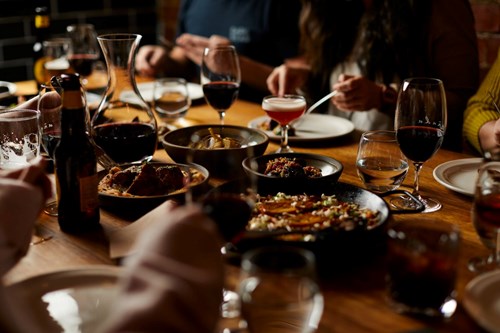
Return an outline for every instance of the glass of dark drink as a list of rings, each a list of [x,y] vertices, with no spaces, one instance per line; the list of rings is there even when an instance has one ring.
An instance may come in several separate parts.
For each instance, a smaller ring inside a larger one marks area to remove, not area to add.
[[[460,241],[460,232],[457,226],[443,222],[432,220],[420,220],[405,224],[400,224],[388,229],[388,245],[386,263],[386,278],[389,303],[397,312],[444,318],[448,318],[453,315],[457,307],[455,286],[456,282]]]
[[[241,81],[241,74],[238,56],[234,46],[219,46],[211,48],[205,48],[203,55],[201,67],[201,82],[205,98],[208,104],[219,113],[220,121],[223,126],[224,123],[225,112],[230,108],[238,96],[239,88]]]
[[[447,122],[447,107],[444,86],[442,80],[431,78],[410,78],[403,81],[398,97],[394,128],[396,132],[397,141],[401,150],[406,157],[413,162],[415,173],[413,195],[425,205],[423,212],[432,212],[440,209],[441,205],[438,200],[420,195],[419,188],[419,175],[423,164],[435,154],[441,146],[444,138]],[[401,200],[392,200],[391,203],[403,209],[415,209],[416,202],[403,197]]]
[[[289,124],[303,115],[306,109],[306,99],[302,96],[289,94],[291,95],[277,96],[265,96],[262,102],[262,107],[269,117],[279,123],[281,134],[281,141],[280,148],[275,152],[280,153],[284,153],[293,152],[288,143],[288,136]]]
[[[500,172],[500,161],[491,161],[484,164],[480,169],[478,173],[474,198],[471,214],[473,224],[482,243],[491,251],[491,255],[483,258],[472,258],[469,263],[469,269],[476,272],[482,272],[500,268]]]
[[[62,88],[54,86],[49,83],[42,84],[39,92],[38,109],[40,112],[40,127],[43,147],[45,152],[52,161],[54,160],[54,151],[60,140],[61,134],[61,125],[60,118],[62,106],[61,99]],[[51,216],[58,216],[58,211],[57,198],[45,204],[44,212]]]
[[[153,102],[154,110],[159,119],[164,122],[164,126],[168,128],[169,126],[175,128],[185,126],[181,121],[187,113],[191,105],[191,100],[189,94],[188,85],[185,79],[181,78],[157,78],[153,84]]]
[[[71,68],[83,78],[81,83],[85,84],[87,83],[87,79],[92,73],[94,63],[99,59],[100,53],[100,49],[97,40],[97,35],[94,26],[91,24],[74,24],[68,26],[67,29],[68,36],[71,42],[68,51],[67,58]]]

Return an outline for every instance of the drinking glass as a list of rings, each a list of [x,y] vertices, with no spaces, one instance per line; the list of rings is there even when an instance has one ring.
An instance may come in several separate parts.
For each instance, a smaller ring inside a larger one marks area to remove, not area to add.
[[[433,78],[410,78],[404,80],[399,93],[395,118],[395,126],[397,141],[404,155],[413,162],[415,170],[414,186],[413,195],[425,205],[423,212],[431,212],[441,209],[441,204],[438,200],[420,195],[419,182],[419,176],[423,163],[432,157],[439,149],[443,141],[447,123],[447,110],[444,86],[441,80]],[[401,197],[399,201],[393,200],[392,204],[409,209],[414,208],[415,202]]]
[[[94,26],[91,24],[75,24],[67,26],[67,34],[71,41],[68,51],[68,60],[74,71],[82,76],[82,82],[84,85],[88,82],[87,78],[92,74],[94,61],[97,61],[100,55],[100,51],[97,39],[97,35]]]
[[[301,117],[304,113],[306,109],[306,101],[303,96],[290,94],[289,95],[279,96],[274,96],[272,95],[264,97],[262,104],[262,108],[270,118],[278,122],[281,128],[281,141],[280,148],[275,152],[280,153],[284,153],[293,152],[288,143],[288,132],[291,122]]]
[[[67,57],[68,52],[70,44],[70,40],[67,38],[53,38],[43,42],[43,49],[44,57],[46,57],[46,61],[44,63],[45,77],[45,81],[49,81],[52,76],[58,75],[69,72],[70,66]]]
[[[41,113],[37,110],[19,109],[0,111],[0,169],[18,169],[29,165],[29,162],[40,155],[40,143],[41,139],[39,123]]]
[[[471,212],[473,224],[480,239],[484,246],[488,248],[491,252],[490,256],[483,258],[474,258],[469,261],[469,269],[476,272],[482,272],[500,268],[500,172],[500,161],[491,161],[484,164],[479,170],[477,178],[474,199]]]
[[[244,253],[242,257],[239,290],[242,317],[246,322],[249,332],[289,333],[298,332],[303,333],[314,332],[318,327],[323,311],[323,297],[316,280],[316,274],[315,257],[311,251],[301,248],[281,246],[283,247],[261,247]]]
[[[61,127],[60,118],[62,106],[61,98],[62,88],[53,86],[48,83],[46,84],[42,84],[39,92],[38,109],[40,112],[40,125],[42,140],[42,145],[47,155],[54,161],[54,151],[60,140],[61,134]],[[47,203],[44,209],[45,213],[51,216],[58,216],[58,212],[57,197],[56,199]]]
[[[387,257],[387,273],[386,278],[387,284],[388,300],[390,304],[397,312],[423,315],[434,317],[448,318],[453,315],[457,307],[456,281],[458,268],[458,257],[460,246],[460,231],[457,226],[432,219],[426,220],[419,219],[410,223],[401,223],[393,226],[388,230]]]
[[[208,104],[219,113],[220,121],[223,126],[225,114],[237,98],[241,81],[241,74],[238,56],[234,46],[218,46],[211,48],[205,48],[202,59],[201,70],[201,82],[205,98]]]
[[[182,78],[161,78],[154,81],[153,90],[153,103],[156,114],[160,120],[164,122],[166,127],[170,126],[173,127],[183,127],[181,121],[186,115],[188,110],[191,105],[191,101],[188,90],[188,86],[186,80]]]
[[[396,135],[395,131],[379,130],[381,131],[369,131],[362,134],[358,148],[356,164],[358,175],[367,189],[376,192],[381,193],[394,190],[398,188],[404,180],[409,168],[407,160],[397,144]]]

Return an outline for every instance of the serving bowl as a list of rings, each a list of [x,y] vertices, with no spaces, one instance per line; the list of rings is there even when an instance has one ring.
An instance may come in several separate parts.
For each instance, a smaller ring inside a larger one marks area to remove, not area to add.
[[[343,171],[343,166],[341,162],[331,157],[316,154],[304,153],[274,153],[246,158],[242,163],[243,168],[246,174],[250,177],[254,177],[260,183],[266,183],[271,186],[284,190],[292,189],[297,186],[314,189],[318,185],[324,186],[326,184],[334,185],[337,182]],[[302,174],[298,175],[289,175],[286,177],[268,174],[265,172],[269,162],[283,158],[287,160],[294,161],[304,167],[313,167],[321,170],[321,176],[311,177]]]
[[[188,189],[188,186],[185,186],[183,188],[163,194],[155,195],[126,195],[110,192],[98,191],[100,206],[109,210],[124,214],[134,219],[155,208],[167,200],[174,200],[182,202]],[[190,190],[194,196],[198,196],[204,194],[209,188],[208,182],[210,175],[209,171],[204,167],[200,165],[194,164],[165,163],[159,162],[147,162],[154,167],[176,166],[182,169],[185,174],[189,169],[191,173],[195,172],[200,178],[195,184],[189,185]],[[108,175],[109,170],[101,170],[98,174],[99,182]],[[123,171],[134,164],[123,164],[119,166]],[[190,178],[185,176],[184,182],[191,182]]]
[[[265,133],[259,130],[241,126],[231,125],[196,125],[178,129],[168,132],[161,138],[161,142],[167,154],[177,163],[188,163],[191,155],[192,162],[199,164],[207,168],[211,176],[226,178],[235,178],[244,174],[241,163],[245,158],[262,155],[265,151],[269,143],[269,139]],[[219,148],[211,149],[192,147],[198,143],[210,137],[214,133],[220,135],[224,138],[228,138],[236,141],[241,144],[241,147],[231,148]]]

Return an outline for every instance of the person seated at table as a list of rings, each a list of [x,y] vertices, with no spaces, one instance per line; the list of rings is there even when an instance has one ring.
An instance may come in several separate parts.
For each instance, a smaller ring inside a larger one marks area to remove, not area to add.
[[[500,104],[500,48],[495,62],[488,72],[475,95],[472,96],[468,102],[464,117],[464,135],[470,145],[478,152],[482,154],[487,151],[500,147],[500,112],[497,108]]]
[[[328,113],[350,119],[358,130],[393,129],[398,87],[404,78],[416,76],[439,77],[445,84],[448,110],[448,125],[443,146],[458,151],[463,149],[462,131],[463,113],[468,99],[477,89],[479,76],[477,42],[474,27],[474,17],[468,0],[358,0],[337,2],[326,0],[303,0],[301,16],[301,44],[307,66],[295,67],[289,64],[284,64],[276,68],[267,80],[269,90],[274,94],[294,93],[300,89],[313,102],[333,90],[338,90],[338,94],[331,99]]]
[[[245,99],[261,102],[263,96],[268,94],[266,80],[273,68],[289,59],[297,57],[299,42],[298,20],[300,9],[300,0],[261,0],[183,0],[180,5],[177,30],[177,38],[171,46],[147,45],[141,47],[136,56],[135,67],[139,74],[147,76],[181,76],[190,81],[199,81],[197,66],[201,65],[202,54],[205,47],[217,45],[234,45],[239,55],[242,79],[239,97]]]

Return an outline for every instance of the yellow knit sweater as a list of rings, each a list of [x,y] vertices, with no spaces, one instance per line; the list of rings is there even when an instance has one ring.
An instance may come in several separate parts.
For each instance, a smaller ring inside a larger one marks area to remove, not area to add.
[[[482,151],[479,140],[479,131],[482,126],[489,121],[498,119],[500,115],[496,110],[490,94],[494,97],[496,104],[500,106],[500,48],[499,53],[495,62],[484,79],[475,95],[472,96],[469,100],[464,115],[463,133],[468,142],[479,152],[482,153]]]

